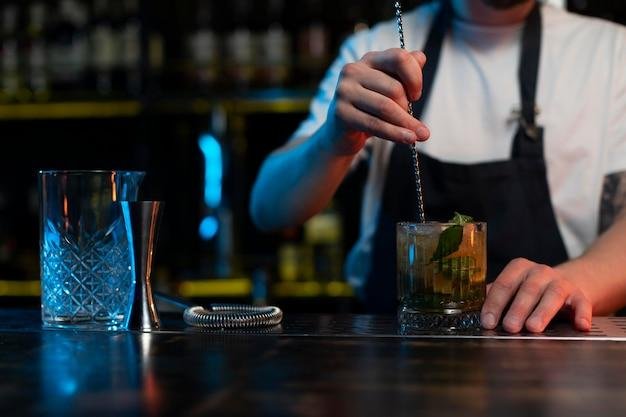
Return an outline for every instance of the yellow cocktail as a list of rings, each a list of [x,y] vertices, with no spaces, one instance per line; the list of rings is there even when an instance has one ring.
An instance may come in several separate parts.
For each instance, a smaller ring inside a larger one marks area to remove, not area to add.
[[[421,330],[442,329],[450,330],[480,328],[480,310],[485,299],[486,255],[486,223],[460,221],[455,223],[428,222],[424,223],[398,223],[397,228],[397,279],[399,299],[398,317],[401,328]]]

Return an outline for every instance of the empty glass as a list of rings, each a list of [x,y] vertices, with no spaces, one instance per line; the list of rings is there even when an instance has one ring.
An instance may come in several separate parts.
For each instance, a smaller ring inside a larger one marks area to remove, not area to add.
[[[128,218],[128,212],[123,210],[120,201],[136,201],[140,184],[146,173],[135,171],[39,171],[40,212],[40,250],[42,319],[44,326],[80,329],[122,330],[127,328],[134,292],[135,274],[132,246],[132,233]]]

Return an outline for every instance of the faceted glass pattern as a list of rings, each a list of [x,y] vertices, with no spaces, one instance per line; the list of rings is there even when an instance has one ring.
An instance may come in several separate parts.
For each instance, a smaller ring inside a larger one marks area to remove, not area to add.
[[[134,295],[135,273],[130,218],[120,202],[137,200],[139,186],[145,174],[137,171],[41,171],[39,176],[40,184],[40,264],[42,295],[42,319],[44,326],[77,329],[102,330],[127,330]]]
[[[46,231],[47,237],[42,241],[41,258],[43,310],[44,322],[50,324],[58,323],[60,325],[79,322],[88,325],[92,323],[109,328],[124,328],[128,307],[131,300],[134,280],[131,255],[122,218],[119,218],[107,233],[81,237],[80,242],[76,242],[49,227]]]

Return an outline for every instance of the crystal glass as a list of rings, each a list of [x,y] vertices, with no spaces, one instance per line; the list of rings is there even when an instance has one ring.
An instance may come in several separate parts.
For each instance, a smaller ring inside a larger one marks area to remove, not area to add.
[[[140,184],[146,174],[136,171],[39,171],[40,222],[40,255],[42,320],[45,327],[55,327],[79,329],[123,330],[127,328],[132,304],[135,280],[130,226],[119,201],[136,201]]]
[[[420,330],[461,330],[476,329],[480,327],[480,313],[486,292],[485,278],[486,274],[486,223],[477,222],[462,225],[450,223],[426,222],[428,223],[397,223],[397,280],[399,300],[398,318],[401,331]]]

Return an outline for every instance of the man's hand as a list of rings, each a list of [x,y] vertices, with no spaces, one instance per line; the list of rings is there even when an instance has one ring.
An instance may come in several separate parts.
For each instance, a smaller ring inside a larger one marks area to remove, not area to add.
[[[425,55],[421,52],[410,52],[399,48],[378,52],[369,52],[359,61],[345,65],[340,75],[334,98],[329,109],[326,128],[330,129],[334,151],[345,155],[357,153],[364,145],[367,138],[374,136],[400,143],[412,144],[416,141],[426,140],[431,134],[425,125],[407,113],[409,102],[418,100],[422,93],[422,69],[426,61]]]
[[[587,332],[591,328],[592,310],[592,304],[581,290],[563,276],[561,272],[556,269],[520,258],[509,263],[495,281],[488,287],[486,300],[481,313],[481,322],[483,327],[487,329],[494,329],[502,317],[502,326],[507,332],[514,333],[520,332],[524,327],[531,332],[542,332],[558,312],[564,308],[571,310],[573,323],[576,329]],[[506,307],[511,305],[505,313]]]

